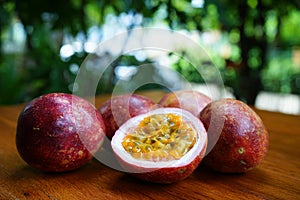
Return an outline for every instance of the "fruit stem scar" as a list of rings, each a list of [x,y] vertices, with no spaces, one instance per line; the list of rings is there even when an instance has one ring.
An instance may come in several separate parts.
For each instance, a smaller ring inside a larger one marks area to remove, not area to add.
[[[257,131],[257,135],[260,135],[261,133],[261,131]]]
[[[181,174],[185,172],[186,170],[186,168],[180,168],[179,170],[178,168],[178,173]]]
[[[79,150],[77,154],[79,154],[77,155],[81,157],[83,155],[83,151],[81,150]]]
[[[238,149],[238,153],[241,154],[243,154],[245,151],[243,147],[242,147]]]

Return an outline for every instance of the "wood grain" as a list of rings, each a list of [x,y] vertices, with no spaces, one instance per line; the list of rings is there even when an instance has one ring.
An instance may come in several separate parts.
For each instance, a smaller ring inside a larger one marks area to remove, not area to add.
[[[244,174],[232,175],[227,175],[214,172],[207,169],[201,164],[192,175],[185,180],[174,184],[166,185],[154,184],[142,182],[126,174],[107,167],[96,160],[92,160],[86,165],[78,170],[66,173],[53,174],[49,173],[43,173],[28,166],[20,157],[17,152],[15,145],[15,132],[18,116],[24,105],[10,106],[0,107],[0,199],[119,199],[213,199],[300,199],[300,150],[299,146],[300,140],[300,116],[294,116],[271,112],[256,110],[264,122],[270,134],[270,147],[266,158],[258,167]],[[163,94],[161,91],[151,91],[143,94],[152,98],[153,100],[158,101]],[[110,97],[108,96],[100,96],[95,99],[96,106],[98,106]]]

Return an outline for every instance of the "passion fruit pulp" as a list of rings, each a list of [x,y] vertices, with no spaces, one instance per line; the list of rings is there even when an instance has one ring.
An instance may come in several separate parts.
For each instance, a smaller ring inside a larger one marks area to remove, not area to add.
[[[207,135],[204,127],[200,120],[187,111],[177,108],[160,108],[130,119],[121,126],[113,137],[111,143],[113,151],[123,167],[125,171],[142,180],[161,183],[170,183],[185,179],[194,171],[201,161],[205,154],[207,142]]]
[[[122,142],[122,146],[124,147],[126,151],[130,153],[134,158],[139,159],[158,161],[179,159],[188,152],[195,142],[196,138],[195,132],[192,127],[188,124],[183,122],[181,116],[170,113],[171,114],[158,114],[147,117],[143,119],[135,130],[131,133],[125,136]]]

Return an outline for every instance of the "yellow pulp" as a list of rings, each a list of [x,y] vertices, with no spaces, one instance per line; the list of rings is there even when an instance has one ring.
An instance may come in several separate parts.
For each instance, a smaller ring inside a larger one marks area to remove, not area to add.
[[[157,114],[145,118],[141,121],[137,128],[131,133],[130,133],[123,139],[122,144],[125,150],[131,154],[134,158],[138,159],[160,161],[165,161],[177,159],[181,158],[184,155],[192,148],[195,143],[196,139],[196,135],[194,129],[187,123],[182,121],[182,117],[174,114]]]

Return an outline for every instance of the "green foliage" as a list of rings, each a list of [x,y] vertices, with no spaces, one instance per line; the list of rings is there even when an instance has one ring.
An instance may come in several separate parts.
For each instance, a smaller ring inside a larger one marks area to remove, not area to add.
[[[300,36],[299,38],[300,30],[300,11],[298,10],[291,10],[288,14],[281,19],[282,26],[280,28],[282,44],[283,45],[287,46],[298,45],[300,44]]]
[[[293,62],[288,58],[291,58],[291,51],[277,50],[279,51],[275,51],[269,56],[274,58],[270,60],[270,61],[267,67],[263,70],[262,75],[262,80],[267,91],[285,93],[300,93],[300,87],[299,83],[300,77],[300,68],[297,68]]]
[[[8,104],[16,102],[15,101],[20,102],[23,100],[24,92],[24,85],[22,85],[22,78],[21,73],[22,75],[23,70],[19,67],[22,61],[19,55],[10,55],[6,56],[1,59],[0,64],[0,104]]]
[[[140,26],[151,26],[157,22],[168,25],[171,29],[178,30],[185,29],[189,31],[196,30],[200,32],[220,31],[231,49],[230,54],[222,57],[216,49],[211,49],[213,60],[222,74],[225,84],[233,88],[238,98],[247,98],[251,104],[257,93],[261,89],[277,92],[290,92],[300,94],[299,64],[292,62],[291,47],[300,46],[300,13],[299,9],[300,5],[298,0],[287,1],[283,0],[249,0],[245,1],[233,0],[205,0],[202,8],[193,7],[190,0],[148,0],[144,1],[116,0],[109,1],[93,0],[69,0],[65,1],[53,0],[40,1],[26,0],[2,0],[0,6],[0,104],[12,104],[26,101],[44,93],[53,92],[71,92],[78,68],[88,53],[83,51],[75,53],[67,59],[62,59],[59,55],[60,49],[65,42],[66,37],[77,36],[80,32],[84,43],[87,39],[90,27],[97,27],[102,28],[106,21],[108,16],[123,16],[130,13],[133,17],[129,23],[123,26],[129,29],[137,25],[135,17],[139,15],[143,17]],[[176,58],[173,67],[191,82],[202,83],[206,80],[213,79],[214,73],[204,66],[212,64],[203,60],[203,73],[199,74],[196,68],[184,59]],[[23,52],[4,52],[4,42],[11,39],[11,25],[17,21],[23,24],[26,36],[26,42]],[[97,93],[110,92],[116,80],[114,68],[120,64],[137,66],[143,63],[130,56],[119,59],[106,71]],[[283,49],[279,54],[273,51],[274,47],[279,47]],[[183,53],[192,53],[193,49]],[[261,87],[254,84],[261,82]],[[148,87],[158,87],[153,85]]]
[[[207,5],[207,9],[203,18],[201,24],[204,30],[204,31],[209,30],[216,30],[220,29],[221,23],[220,25],[219,18],[219,14],[217,8],[217,6],[212,4],[208,4],[210,5]]]

